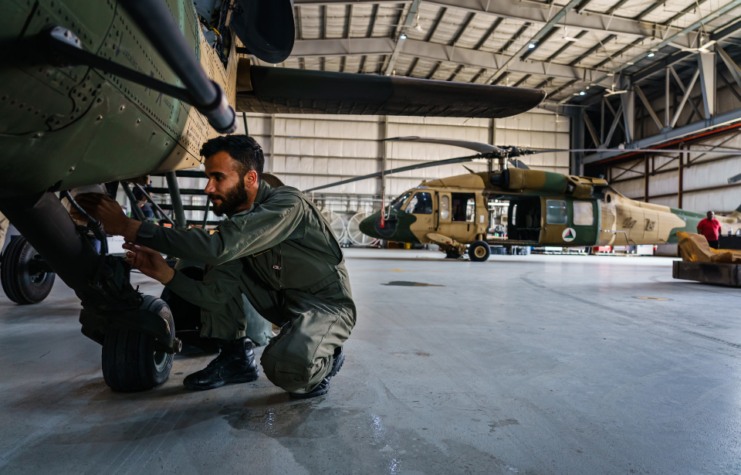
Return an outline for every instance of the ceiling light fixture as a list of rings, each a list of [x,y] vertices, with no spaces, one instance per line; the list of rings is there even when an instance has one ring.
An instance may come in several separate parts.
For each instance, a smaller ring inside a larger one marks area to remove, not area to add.
[[[533,49],[537,46],[536,45],[535,43],[531,43],[528,45],[529,49]]]

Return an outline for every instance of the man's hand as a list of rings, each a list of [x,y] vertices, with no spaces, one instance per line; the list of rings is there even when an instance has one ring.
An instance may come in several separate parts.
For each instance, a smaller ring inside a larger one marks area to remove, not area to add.
[[[94,193],[86,193],[75,196],[75,200],[90,216],[101,221],[105,230],[108,234],[119,235],[123,236],[127,242],[135,242],[137,232],[141,224],[140,222],[126,216],[118,202],[105,195]],[[85,220],[72,207],[71,211],[72,217],[76,219]]]
[[[163,257],[157,252],[147,247],[126,243],[123,248],[129,250],[126,254],[126,262],[146,275],[166,285],[175,276],[175,270],[169,267]]]

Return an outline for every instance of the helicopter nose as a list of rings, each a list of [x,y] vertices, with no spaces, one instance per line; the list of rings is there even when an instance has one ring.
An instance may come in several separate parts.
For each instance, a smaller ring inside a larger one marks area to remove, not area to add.
[[[362,220],[359,225],[359,228],[362,233],[368,236],[375,238],[382,238],[375,230],[375,223],[380,220],[380,212],[376,212]]]
[[[359,224],[359,228],[362,233],[375,238],[387,240],[394,238],[397,230],[398,220],[397,216],[393,213],[388,216],[384,223],[383,228],[381,225],[381,212],[379,211],[367,217]]]

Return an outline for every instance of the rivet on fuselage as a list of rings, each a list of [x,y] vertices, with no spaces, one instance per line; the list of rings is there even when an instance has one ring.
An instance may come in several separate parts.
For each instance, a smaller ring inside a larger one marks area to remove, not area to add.
[[[122,105],[120,108],[120,111],[123,111],[125,108],[126,107]]]
[[[100,114],[97,118],[98,121],[102,120],[103,118],[102,114],[101,116]]]
[[[136,124],[138,124],[142,121],[140,119],[137,119]]]
[[[73,172],[75,169],[75,168],[73,165],[69,170],[69,172]]]

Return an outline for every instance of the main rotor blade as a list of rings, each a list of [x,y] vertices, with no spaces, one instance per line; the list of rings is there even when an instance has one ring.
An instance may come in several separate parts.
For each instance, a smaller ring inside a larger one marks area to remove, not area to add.
[[[611,152],[618,153],[647,152],[660,153],[664,152],[669,153],[681,153],[704,154],[736,154],[741,155],[741,150],[693,150],[671,149],[556,149],[534,150],[527,149],[529,154],[535,154],[555,152]]]
[[[519,114],[535,107],[545,98],[545,91],[538,89],[486,85],[421,79],[393,76],[384,76],[256,66],[239,68],[237,82],[237,108],[238,112],[385,115],[502,118]]]
[[[369,179],[406,171],[452,164],[468,162],[480,158],[484,158],[479,155],[471,155],[473,156],[460,157],[448,159],[427,162],[420,164],[401,167],[352,178],[304,190],[304,192],[311,192],[353,182]]]
[[[487,153],[501,151],[498,147],[488,144],[471,141],[447,139],[439,139],[414,136],[405,136],[383,139],[380,141],[395,142],[406,142],[425,143],[447,145],[470,149],[480,153]]]

